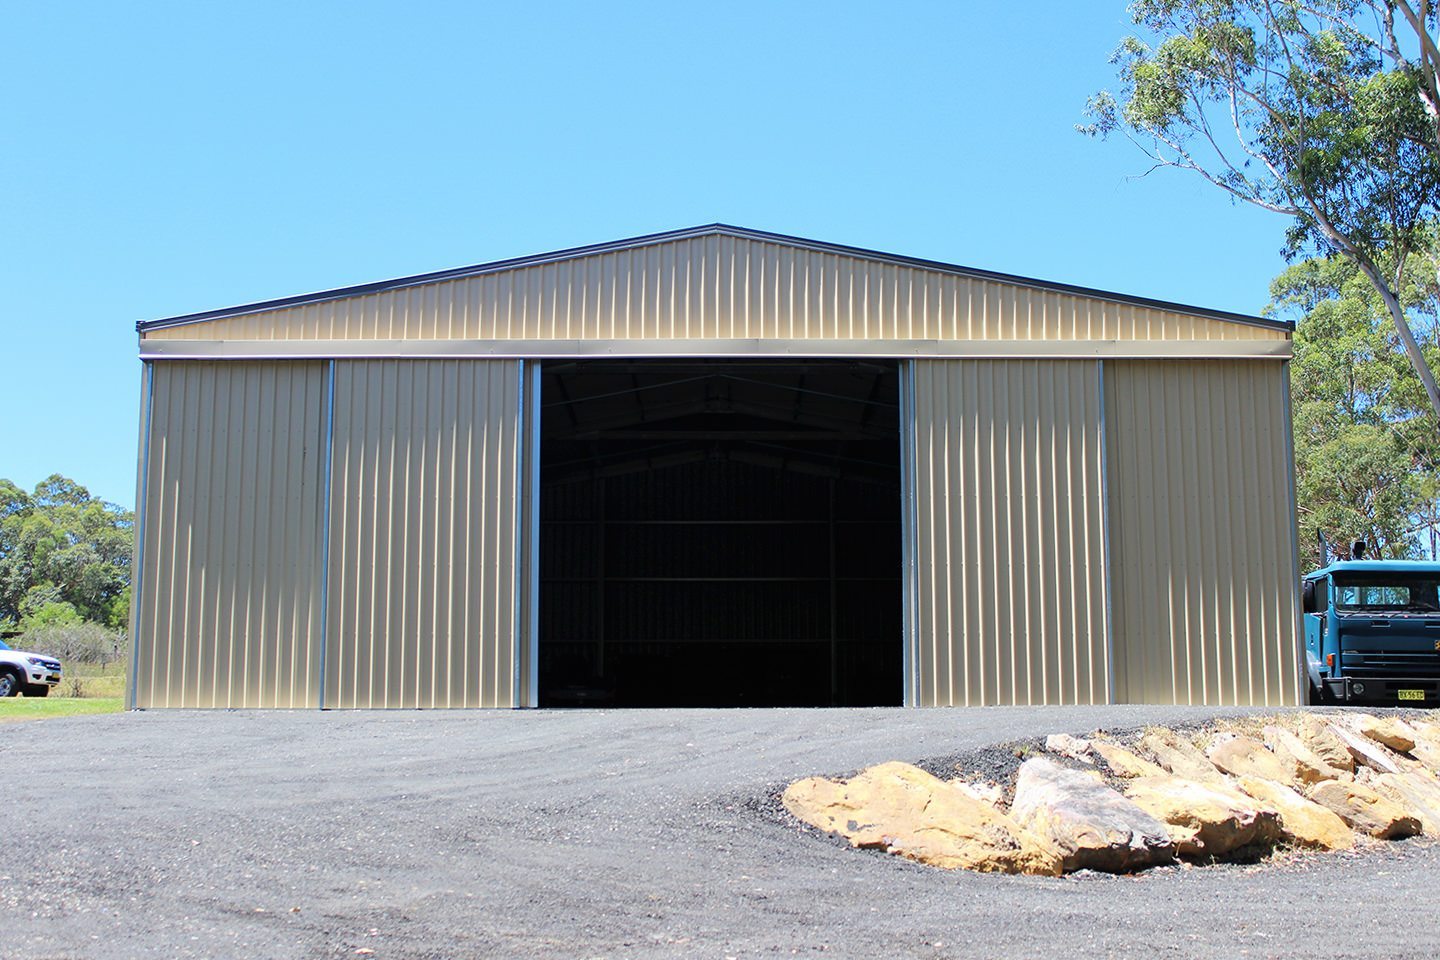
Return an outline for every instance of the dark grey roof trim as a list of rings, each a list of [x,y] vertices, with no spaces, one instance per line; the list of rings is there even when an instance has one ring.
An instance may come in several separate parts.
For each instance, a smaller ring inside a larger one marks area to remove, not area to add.
[[[135,328],[141,332],[192,323],[379,293],[418,285],[485,274],[702,236],[720,235],[788,245],[804,249],[1055,292],[1292,332],[1294,321],[1265,318],[1002,273],[716,223],[701,226],[411,276],[148,321],[138,321]]]

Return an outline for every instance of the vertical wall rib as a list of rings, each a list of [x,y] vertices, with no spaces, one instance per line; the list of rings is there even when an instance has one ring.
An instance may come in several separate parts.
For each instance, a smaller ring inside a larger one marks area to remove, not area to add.
[[[516,706],[515,653],[521,366],[519,361],[336,361],[331,508],[326,703],[334,708]]]
[[[520,706],[539,707],[539,600],[540,578],[540,527],[541,399],[542,395],[541,364],[535,360],[522,363],[522,407],[521,426],[523,434],[519,465],[521,478],[520,543],[521,569],[516,573],[522,584],[516,598],[521,602],[521,616],[516,641],[516,654],[520,688],[518,695]]]
[[[154,363],[147,449],[143,471],[135,651],[132,682],[135,707],[300,707],[318,704],[325,390],[325,364],[293,362],[237,363]]]
[[[917,593],[915,619],[919,704],[931,705],[1102,703],[1108,700],[1099,395],[1097,361],[918,361],[914,361],[915,470]]]
[[[147,481],[149,470],[153,373],[153,362],[142,362],[142,368],[136,491],[136,505],[132,561],[130,572],[131,602],[129,629],[132,638],[125,689],[126,709],[138,708],[136,685],[139,669],[141,625],[145,563]]]
[[[1288,435],[1283,364],[1252,361],[1106,361],[1106,381],[1116,681],[1118,699],[1131,702],[1191,704],[1286,705],[1298,702],[1295,574]]]
[[[918,706],[921,702],[919,679],[918,588],[919,568],[918,564],[916,454],[917,438],[914,415],[914,362],[902,361],[899,365],[899,429],[901,441],[901,496],[902,538],[903,702],[905,706]]]

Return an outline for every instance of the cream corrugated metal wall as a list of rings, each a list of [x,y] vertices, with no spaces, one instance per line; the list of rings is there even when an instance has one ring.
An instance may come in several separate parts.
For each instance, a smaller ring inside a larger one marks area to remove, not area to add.
[[[1117,699],[1133,703],[1281,705],[1298,703],[1300,691],[1295,615],[1297,586],[1284,369],[1278,362],[1239,361],[1105,362],[1114,634]]]
[[[148,454],[142,465],[139,544],[143,565],[136,576],[137,608],[131,699],[137,707],[314,707],[319,703],[326,364],[297,362],[152,364]]]
[[[330,707],[430,707],[515,706],[521,701],[515,663],[521,370],[519,361],[378,360],[336,362],[325,706]]]
[[[1099,361],[918,361],[914,362],[914,458],[916,563],[914,624],[916,702],[921,705],[1104,703],[1109,699]]]
[[[956,273],[716,233],[410,286],[387,291],[148,330],[145,340],[595,340],[672,339],[957,340],[1284,341],[1287,331]]]
[[[916,567],[908,597],[911,685],[916,703],[1148,702],[1293,704],[1300,693],[1293,620],[1295,581],[1283,365],[1276,360],[1094,360],[1102,349],[1114,355],[1288,355],[1289,331],[919,264],[716,232],[494,268],[372,293],[146,329],[141,340],[171,342],[145,356],[238,352],[276,361],[154,361],[140,507],[133,698],[138,705],[464,706],[526,703],[535,677],[516,668],[517,629],[529,636],[519,534],[522,407],[519,360],[284,360],[279,356],[396,356],[395,340],[435,356],[509,340],[513,356],[549,356],[540,341],[582,354],[626,355],[629,342],[677,340],[721,356],[755,341],[778,341],[786,354],[844,355],[917,356],[939,341],[990,343],[943,353],[1051,354],[1043,359],[911,360],[909,470]],[[324,459],[316,445],[333,416],[333,457]],[[326,407],[327,368],[338,400]]]

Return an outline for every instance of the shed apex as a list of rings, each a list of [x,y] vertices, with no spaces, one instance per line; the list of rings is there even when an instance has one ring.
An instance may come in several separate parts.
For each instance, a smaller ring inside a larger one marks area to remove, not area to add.
[[[141,332],[391,291],[419,285],[476,276],[583,257],[708,236],[725,236],[951,275],[998,282],[1023,287],[1160,310],[1186,315],[1293,332],[1294,322],[1248,315],[1032,278],[718,223],[705,225],[364,284],[350,286],[136,323],[136,329]]]

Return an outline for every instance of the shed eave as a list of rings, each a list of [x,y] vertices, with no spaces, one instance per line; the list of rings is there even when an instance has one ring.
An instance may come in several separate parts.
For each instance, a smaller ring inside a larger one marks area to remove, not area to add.
[[[633,359],[700,357],[903,359],[921,357],[959,359],[1111,358],[1199,360],[1204,359],[1247,359],[1286,360],[1292,356],[1292,342],[1287,339],[1247,340],[943,340],[726,338],[722,339],[611,339],[289,340],[201,340],[157,339],[142,342],[140,355],[143,360],[254,360],[411,358],[416,359],[461,358],[556,360],[592,358]]]

